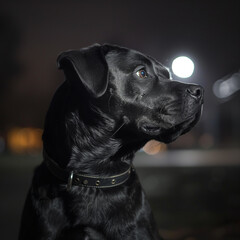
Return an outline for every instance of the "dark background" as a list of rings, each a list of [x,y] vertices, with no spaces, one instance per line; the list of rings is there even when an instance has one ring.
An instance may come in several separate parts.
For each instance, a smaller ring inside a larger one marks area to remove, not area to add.
[[[205,103],[202,119],[192,132],[181,137],[174,143],[169,145],[166,152],[150,157],[141,152],[137,155],[135,163],[138,168],[145,189],[149,196],[160,230],[166,239],[240,239],[240,181],[239,177],[240,173],[240,95],[238,91],[226,99],[218,99],[213,92],[213,85],[217,80],[226,78],[239,71],[240,67],[240,1],[202,1],[186,0],[164,1],[111,1],[95,0],[83,1],[77,0],[61,1],[9,1],[0,2],[0,159],[0,231],[5,239],[16,239],[23,201],[31,178],[32,170],[41,160],[40,150],[33,152],[29,151],[18,154],[11,149],[8,142],[9,132],[15,128],[43,128],[45,114],[55,90],[64,79],[62,72],[57,70],[56,59],[59,53],[64,50],[84,47],[96,43],[113,43],[135,49],[152,56],[170,68],[172,60],[177,56],[186,55],[195,62],[195,71],[193,76],[187,79],[181,79],[173,75],[174,79],[201,84],[205,89]],[[151,164],[157,159],[156,166]]]

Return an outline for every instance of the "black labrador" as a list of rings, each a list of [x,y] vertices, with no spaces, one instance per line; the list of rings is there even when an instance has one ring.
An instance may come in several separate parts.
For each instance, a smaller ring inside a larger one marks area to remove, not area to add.
[[[31,187],[27,197],[23,213],[19,239],[65,240],[134,240],[161,239],[154,221],[150,207],[132,164],[134,155],[148,140],[155,139],[165,143],[169,143],[188,131],[196,124],[200,117],[203,101],[203,89],[200,85],[186,84],[171,80],[168,70],[160,63],[151,57],[130,49],[108,44],[100,45],[96,44],[80,50],[72,50],[61,53],[57,60],[59,68],[64,71],[66,81],[59,87],[54,96],[47,114],[43,136],[44,154],[44,161],[35,171]]]

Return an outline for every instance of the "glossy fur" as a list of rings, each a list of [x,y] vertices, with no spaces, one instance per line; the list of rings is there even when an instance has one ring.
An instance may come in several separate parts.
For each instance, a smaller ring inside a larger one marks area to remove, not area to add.
[[[197,85],[185,84],[170,80],[168,70],[161,64],[152,58],[133,50],[111,45],[100,45],[96,44],[85,49],[68,51],[61,54],[58,58],[58,67],[64,71],[66,80],[59,88],[55,94],[46,117],[43,139],[44,147],[49,156],[57,162],[62,168],[91,175],[108,176],[124,172],[132,164],[134,153],[144,145],[149,139],[155,139],[167,143],[171,142],[194,126],[200,117],[203,98],[203,89]],[[61,239],[74,240],[136,240],[161,239],[158,234],[149,205],[139,182],[136,172],[132,173],[128,181],[122,185],[114,188],[104,189],[90,188],[74,186],[70,191],[66,191],[66,184],[54,177],[43,162],[35,171],[31,187],[28,194],[23,214],[19,240],[36,239],[46,240]],[[148,75],[142,79],[138,74],[142,68]]]

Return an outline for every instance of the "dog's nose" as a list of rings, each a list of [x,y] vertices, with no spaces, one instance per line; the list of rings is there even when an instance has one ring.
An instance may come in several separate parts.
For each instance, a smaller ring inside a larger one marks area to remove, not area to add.
[[[197,85],[190,85],[187,89],[187,93],[191,95],[190,96],[197,100],[201,100],[203,96],[203,88],[201,86]]]

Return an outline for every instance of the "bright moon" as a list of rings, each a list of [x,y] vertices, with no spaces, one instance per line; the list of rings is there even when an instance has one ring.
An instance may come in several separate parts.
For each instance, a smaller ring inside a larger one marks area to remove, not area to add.
[[[172,70],[175,75],[182,78],[186,78],[190,77],[193,73],[194,69],[194,65],[193,61],[189,58],[185,56],[181,56],[174,59],[174,61],[172,63]]]

